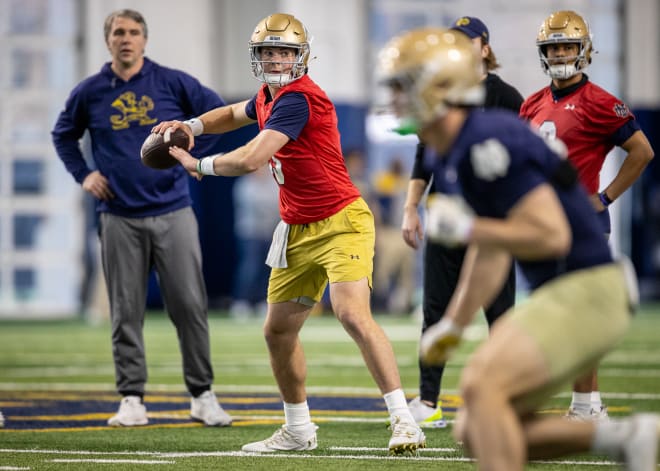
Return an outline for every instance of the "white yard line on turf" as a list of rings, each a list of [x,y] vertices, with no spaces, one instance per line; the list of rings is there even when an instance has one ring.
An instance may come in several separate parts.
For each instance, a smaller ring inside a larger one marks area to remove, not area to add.
[[[54,463],[86,463],[109,464],[134,464],[138,465],[141,464],[145,465],[168,464],[176,464],[176,461],[148,460],[141,460],[119,459],[55,459],[47,461]]]
[[[248,457],[298,459],[325,459],[400,460],[427,461],[462,462],[473,462],[473,459],[464,457],[418,456],[354,455],[327,455],[303,453],[276,453],[270,454],[248,453],[240,451],[218,452],[150,452],[146,451],[126,452],[101,452],[82,450],[76,451],[72,450],[0,449],[0,453],[38,453],[45,454],[102,456],[124,456],[128,455],[141,456],[150,456],[163,459],[198,457]],[[534,461],[532,463],[577,466],[613,466],[619,463],[607,461],[549,460],[547,461]],[[363,451],[376,451],[381,452],[387,450],[384,448],[370,448],[366,447],[346,448],[335,447],[328,450]],[[121,463],[126,462],[132,462],[149,464],[147,460],[125,460],[121,459],[115,460],[108,459],[104,460],[98,460],[94,459],[87,462]],[[74,460],[54,459],[53,462],[76,462],[85,460]],[[432,449],[421,449],[420,453],[436,450],[454,450],[440,448]],[[154,464],[174,464],[163,461],[154,461]]]

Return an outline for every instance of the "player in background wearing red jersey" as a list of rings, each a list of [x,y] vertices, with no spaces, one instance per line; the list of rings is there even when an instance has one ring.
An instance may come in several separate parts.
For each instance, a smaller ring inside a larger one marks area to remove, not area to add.
[[[219,157],[194,158],[183,149],[175,148],[170,152],[196,178],[206,175],[240,176],[269,163],[279,189],[281,223],[275,231],[267,262],[272,267],[268,290],[268,311],[264,327],[273,372],[284,403],[285,424],[269,438],[242,446],[244,452],[298,451],[311,450],[317,448],[316,427],[311,420],[305,388],[306,365],[299,333],[314,304],[320,301],[328,281],[331,302],[335,315],[360,348],[368,369],[383,394],[390,415],[392,434],[388,449],[394,454],[413,452],[425,445],[425,436],[410,413],[401,384],[391,343],[371,315],[370,302],[375,237],[373,215],[348,175],[341,149],[335,109],[327,96],[307,75],[307,64],[310,52],[308,32],[302,23],[291,15],[274,14],[258,22],[249,42],[253,75],[264,84],[252,99],[212,110],[186,123],[171,121],[160,123],[153,131],[161,133],[172,127],[184,129],[192,138],[203,133],[223,133],[258,121],[260,133],[247,144]]]
[[[651,146],[632,113],[622,101],[591,82],[583,71],[591,63],[592,37],[587,22],[575,11],[557,11],[545,19],[540,28],[536,42],[543,71],[552,78],[551,84],[527,98],[521,107],[520,116],[535,125],[546,138],[562,140],[568,149],[568,158],[578,170],[579,178],[591,196],[591,201],[603,225],[603,231],[608,237],[611,229],[608,207],[635,182],[654,155]],[[572,403],[566,416],[573,419],[607,418],[607,410],[601,400],[597,379],[597,371],[593,372],[574,382]],[[599,177],[607,154],[617,145],[628,153],[613,181],[602,185]]]

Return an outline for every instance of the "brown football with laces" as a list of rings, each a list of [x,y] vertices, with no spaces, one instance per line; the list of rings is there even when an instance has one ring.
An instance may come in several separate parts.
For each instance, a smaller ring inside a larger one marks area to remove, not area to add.
[[[172,131],[169,128],[164,134],[152,133],[146,138],[142,145],[140,153],[143,164],[151,168],[158,169],[168,169],[178,164],[178,161],[169,154],[169,147],[176,146],[187,150],[189,143],[188,135],[182,129],[176,129]]]

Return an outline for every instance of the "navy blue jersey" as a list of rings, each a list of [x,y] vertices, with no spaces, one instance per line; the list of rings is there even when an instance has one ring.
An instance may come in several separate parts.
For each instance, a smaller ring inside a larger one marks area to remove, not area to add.
[[[451,194],[461,194],[479,216],[503,219],[518,201],[540,184],[548,183],[554,187],[568,219],[572,232],[572,244],[569,253],[563,258],[532,262],[518,259],[520,267],[533,289],[564,273],[612,262],[612,257],[596,215],[582,186],[565,171],[568,162],[563,160],[548,147],[541,137],[511,112],[500,110],[475,110],[470,113],[449,153],[439,158],[427,156],[426,165],[433,171],[436,188],[441,192]]]
[[[275,102],[270,116],[265,124],[264,129],[272,129],[280,132],[286,135],[292,140],[296,141],[309,119],[309,104],[303,94],[298,92],[291,92],[282,96]],[[245,110],[247,116],[252,119],[257,120],[256,103],[256,94],[247,104]]]
[[[86,131],[90,131],[92,156],[96,167],[107,179],[116,198],[97,202],[97,210],[127,217],[144,217],[161,215],[192,204],[189,194],[189,176],[183,167],[178,165],[166,170],[151,169],[141,163],[140,150],[143,142],[157,123],[169,120],[183,120],[198,116],[211,109],[224,105],[224,101],[214,92],[186,73],[164,67],[144,57],[144,64],[141,70],[126,82],[113,73],[109,63],[104,64],[100,72],[85,79],[73,89],[52,131],[53,141],[58,155],[77,182],[81,183],[92,170],[82,156],[79,141]],[[207,136],[196,137],[192,155],[201,156],[219,152],[219,136]]]

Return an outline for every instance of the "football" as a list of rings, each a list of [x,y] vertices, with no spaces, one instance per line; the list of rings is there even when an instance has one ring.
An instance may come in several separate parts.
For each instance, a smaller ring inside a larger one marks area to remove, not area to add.
[[[158,169],[168,169],[179,163],[169,153],[169,147],[176,146],[187,150],[189,143],[188,135],[182,129],[176,129],[172,131],[168,129],[164,134],[152,133],[146,138],[141,148],[141,159],[143,164],[151,168]]]

